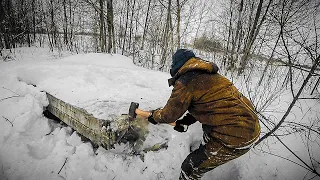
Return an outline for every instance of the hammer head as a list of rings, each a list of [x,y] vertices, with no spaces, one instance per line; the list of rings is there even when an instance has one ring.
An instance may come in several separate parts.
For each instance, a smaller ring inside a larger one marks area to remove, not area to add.
[[[137,115],[135,112],[135,110],[139,107],[139,103],[133,102],[131,102],[129,110],[129,115],[128,113],[129,117],[129,121],[131,121],[135,119]]]

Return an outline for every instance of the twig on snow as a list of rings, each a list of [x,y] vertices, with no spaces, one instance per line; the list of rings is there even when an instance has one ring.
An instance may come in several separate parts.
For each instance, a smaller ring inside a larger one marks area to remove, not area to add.
[[[3,87],[2,88],[7,90],[19,96],[21,96],[19,94],[7,88]]]
[[[19,96],[11,96],[9,97],[5,97],[7,98],[0,99],[0,102],[4,100],[16,97],[21,97]]]
[[[13,123],[7,118],[3,116],[2,116],[5,120],[9,122],[12,126],[13,128]]]
[[[0,102],[4,100],[16,97],[20,97],[20,95],[18,93],[14,92],[11,90],[7,88],[3,87],[2,88],[7,90],[15,94],[14,96],[6,97],[7,98],[0,99]]]
[[[59,174],[65,165],[68,159],[68,157],[67,157],[64,162],[64,163],[60,169],[58,173]]]

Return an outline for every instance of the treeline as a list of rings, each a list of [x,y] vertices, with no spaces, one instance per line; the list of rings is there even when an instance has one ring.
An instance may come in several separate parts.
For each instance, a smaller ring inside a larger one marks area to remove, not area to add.
[[[134,62],[146,67],[161,70],[168,70],[171,55],[179,48],[183,47],[192,48],[202,51],[221,54],[223,64],[228,70],[237,71],[240,75],[247,66],[250,59],[260,57],[269,62],[279,59],[289,63],[296,63],[291,56],[290,48],[306,42],[302,39],[314,40],[313,44],[318,44],[317,39],[311,38],[317,36],[319,4],[318,0],[261,0],[257,1],[249,0],[208,1],[204,0],[122,0],[118,1],[110,0],[0,0],[0,49],[8,49],[20,46],[47,45],[52,49],[67,50],[78,52],[97,52],[118,53],[133,57]],[[303,32],[308,32],[307,37]]]
[[[225,55],[223,61],[224,65],[231,70],[237,70],[240,75],[245,69],[250,59],[258,56],[263,57],[267,63],[264,71],[266,71],[272,62],[280,60],[285,61],[290,67],[292,63],[303,64],[307,64],[311,67],[319,51],[319,45],[318,36],[320,24],[319,19],[319,8],[320,2],[315,0],[261,0],[257,1],[253,0],[229,0],[223,13],[222,16],[225,17],[223,23],[225,28],[224,39]],[[261,77],[260,84],[263,77]]]
[[[212,51],[211,47],[212,42],[219,44],[218,48],[223,49],[222,44],[214,34],[210,33],[210,29],[200,27],[204,24],[203,15],[209,17],[209,7],[205,6],[206,2],[191,0],[169,0],[165,1],[153,0],[125,0],[119,1],[105,0],[0,0],[0,46],[1,50],[13,48],[20,46],[28,46],[49,44],[50,49],[69,50],[77,52],[99,52],[118,53],[133,57],[140,65],[161,70],[167,70],[171,55],[177,49],[181,47],[193,46],[193,41],[199,36],[197,42],[206,42],[208,47],[202,49]],[[195,43],[195,44],[201,50],[203,45]],[[200,3],[206,10],[202,9],[198,6]],[[197,32],[194,35],[195,27]]]

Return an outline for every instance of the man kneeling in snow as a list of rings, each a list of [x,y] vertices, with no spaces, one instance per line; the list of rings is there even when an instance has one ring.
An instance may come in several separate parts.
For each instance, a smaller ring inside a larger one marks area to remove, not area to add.
[[[171,96],[164,108],[149,112],[136,109],[136,114],[140,115],[148,119],[148,121],[154,124],[161,123],[167,123],[173,125],[177,131],[184,131],[183,125],[191,125],[197,121],[201,122],[204,133],[203,137],[205,144],[189,154],[181,165],[182,170],[180,175],[180,179],[200,179],[203,174],[219,166],[248,152],[254,141],[258,139],[260,132],[259,122],[252,103],[238,91],[236,87],[228,79],[217,73],[218,69],[216,64],[208,62],[196,57],[192,51],[184,49],[179,49],[172,57],[172,63],[170,73],[172,77],[169,81],[169,86],[174,85]],[[188,110],[188,113],[181,120],[177,120]]]

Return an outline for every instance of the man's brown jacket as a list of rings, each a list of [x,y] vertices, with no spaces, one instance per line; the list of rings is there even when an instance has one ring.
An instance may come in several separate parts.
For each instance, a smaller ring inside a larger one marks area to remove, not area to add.
[[[153,113],[153,117],[156,122],[163,123],[170,123],[174,122],[184,114],[188,110],[191,115],[202,124],[209,125],[212,127],[211,136],[229,147],[236,148],[244,147],[250,144],[257,139],[260,133],[260,128],[257,115],[251,102],[237,90],[237,88],[228,79],[217,73],[218,67],[213,63],[196,58],[191,58],[180,68],[178,72],[173,78],[169,80],[169,84],[174,86],[172,93],[167,103],[164,108],[157,110]]]

